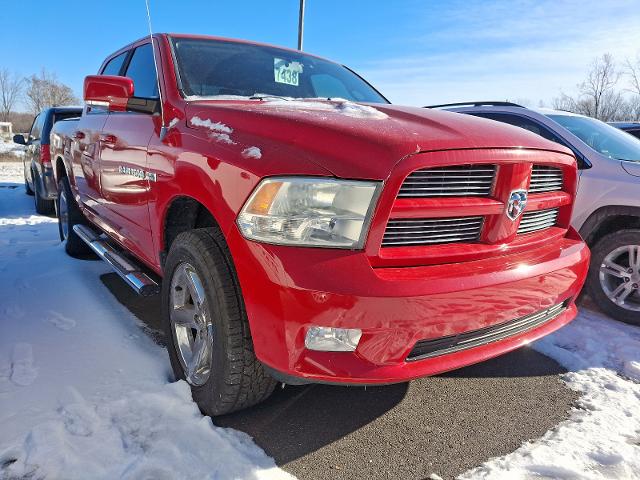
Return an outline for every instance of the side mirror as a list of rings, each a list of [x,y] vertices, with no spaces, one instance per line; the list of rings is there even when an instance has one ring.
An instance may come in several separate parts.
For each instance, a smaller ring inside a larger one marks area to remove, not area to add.
[[[13,142],[17,144],[24,145],[27,143],[23,135],[21,134],[17,134],[13,136]]]
[[[126,111],[128,101],[134,95],[134,84],[131,78],[120,76],[111,76],[93,75],[85,77],[84,86],[84,99],[86,103],[107,106],[110,111]]]

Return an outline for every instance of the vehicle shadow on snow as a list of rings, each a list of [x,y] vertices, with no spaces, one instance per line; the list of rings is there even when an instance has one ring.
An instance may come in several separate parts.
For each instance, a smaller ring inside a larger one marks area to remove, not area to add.
[[[55,218],[55,214],[47,215],[38,214],[35,210],[34,201],[33,197],[26,194],[24,184],[12,182],[0,182],[0,192],[4,194],[8,193],[12,196],[17,194],[21,200],[19,203],[19,208],[14,208],[15,204],[12,202],[9,204],[13,207],[10,209],[0,203],[0,214],[1,218],[10,220],[19,218],[23,218],[27,215],[34,215],[45,216]]]
[[[557,377],[565,371],[554,361],[529,348],[523,348],[504,356],[479,364],[434,377],[383,387],[343,387],[319,385],[279,387],[266,402],[250,409],[213,419],[217,425],[241,430],[252,436],[257,444],[283,468],[301,478],[424,478],[435,472],[444,478],[451,478],[495,456],[502,456],[516,449],[525,441],[540,436],[566,418],[568,412],[578,398],[578,394],[567,389]],[[142,298],[132,292],[115,273],[101,276],[102,282],[120,302],[141,320],[142,329],[158,343],[163,344],[159,297]]]

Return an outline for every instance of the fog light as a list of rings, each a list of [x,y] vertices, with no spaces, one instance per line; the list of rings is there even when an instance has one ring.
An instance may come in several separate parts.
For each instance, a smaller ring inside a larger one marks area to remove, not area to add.
[[[363,332],[359,329],[348,329],[327,327],[313,326],[307,332],[305,340],[306,349],[320,351],[355,351]]]

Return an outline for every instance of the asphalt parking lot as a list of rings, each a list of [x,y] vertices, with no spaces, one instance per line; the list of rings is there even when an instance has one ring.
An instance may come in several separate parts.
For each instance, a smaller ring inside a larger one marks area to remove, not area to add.
[[[215,419],[216,424],[246,432],[284,469],[302,479],[349,479],[353,478],[384,479],[390,478],[423,479],[434,473],[445,479],[452,478],[490,458],[512,452],[524,441],[539,437],[564,419],[579,395],[566,388],[558,377],[564,370],[554,361],[527,347],[494,360],[446,374],[404,384],[372,388],[336,387],[319,385],[278,389],[267,402],[251,409]],[[158,297],[138,298],[114,273],[100,277],[111,293],[149,328],[143,329],[159,343],[164,341],[160,328],[160,309]]]

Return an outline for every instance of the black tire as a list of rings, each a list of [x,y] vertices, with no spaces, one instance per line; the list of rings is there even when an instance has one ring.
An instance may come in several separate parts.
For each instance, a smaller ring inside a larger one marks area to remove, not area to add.
[[[77,224],[87,225],[88,222],[80,210],[76,202],[70,187],[69,182],[67,177],[63,177],[59,180],[58,187],[58,195],[56,209],[58,216],[58,221],[59,233],[61,241],[65,242],[65,250],[68,255],[75,258],[83,258],[92,254],[91,250],[73,230],[73,226]],[[61,211],[61,199],[67,203],[66,230],[63,224],[65,221],[64,216]]]
[[[600,268],[606,256],[617,248],[629,245],[636,245],[640,246],[640,230],[633,229],[614,232],[607,235],[600,239],[592,248],[592,256],[587,281],[587,290],[593,300],[603,312],[615,319],[623,322],[635,325],[640,325],[640,311],[634,311],[620,306],[610,300],[603,288],[600,281]],[[636,290],[632,295],[637,296],[638,304],[640,304],[640,290]]]
[[[180,354],[176,344],[176,338],[170,319],[172,281],[178,267],[186,262],[192,266],[201,280],[208,305],[214,333],[212,343],[211,369],[207,381],[199,386],[191,384],[193,398],[203,413],[212,416],[221,415],[249,407],[265,400],[273,392],[276,382],[266,371],[255,355],[248,321],[243,300],[232,261],[222,234],[213,228],[207,228],[181,233],[173,242],[167,257],[162,288],[162,301],[163,321],[167,337],[167,347],[172,367],[176,378],[186,380],[186,376],[180,360]]]
[[[27,180],[25,176],[24,183],[25,193],[30,196],[33,196],[35,192],[33,191],[29,185]]]
[[[37,178],[34,174],[34,201],[35,209],[38,214],[45,215],[50,215],[54,213],[54,200],[44,199],[41,196],[40,191],[38,185],[39,183]]]

